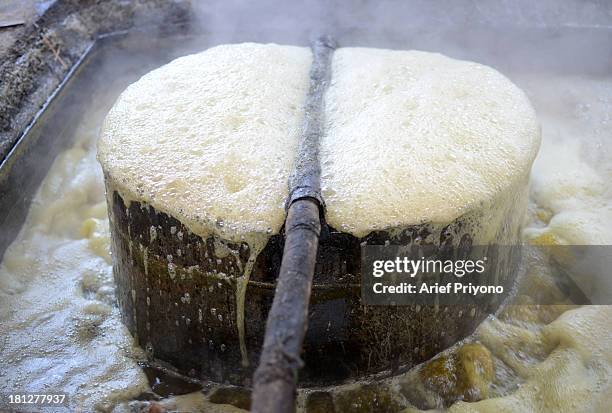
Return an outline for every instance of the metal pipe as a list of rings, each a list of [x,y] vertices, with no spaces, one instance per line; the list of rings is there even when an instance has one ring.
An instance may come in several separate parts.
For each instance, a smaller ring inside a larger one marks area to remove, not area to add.
[[[254,375],[251,411],[257,413],[286,413],[295,411],[297,372],[303,364],[300,355],[308,321],[308,309],[317,254],[324,205],[320,189],[320,165],[318,157],[319,141],[323,128],[323,99],[330,77],[331,57],[336,46],[330,37],[322,37],[312,43],[313,62],[310,73],[310,88],[306,99],[304,124],[296,161],[296,166],[289,183],[290,190],[287,204],[288,212],[285,224],[285,244],[274,299],[267,321],[263,347],[259,365]]]

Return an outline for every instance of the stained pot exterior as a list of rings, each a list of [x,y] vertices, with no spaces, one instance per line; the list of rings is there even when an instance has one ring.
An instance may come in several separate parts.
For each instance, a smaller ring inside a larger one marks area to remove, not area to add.
[[[195,378],[248,386],[259,359],[267,315],[270,308],[282,255],[283,241],[280,235],[272,236],[263,251],[258,255],[247,286],[244,310],[238,306],[237,289],[250,254],[247,243],[235,244],[211,236],[205,239],[193,233],[178,220],[142,202],[126,202],[106,178],[112,242],[114,276],[117,286],[117,296],[124,323],[150,357],[169,363],[182,373]],[[498,308],[503,298],[475,306],[365,306],[361,304],[361,245],[401,244],[418,247],[427,243],[441,256],[472,248],[472,239],[478,239],[479,219],[486,219],[487,214],[478,210],[436,230],[434,225],[424,224],[400,230],[374,232],[361,239],[332,229],[321,238],[303,354],[304,367],[300,372],[300,385],[307,386],[338,383],[347,379],[388,370],[404,369],[425,361],[473,332],[483,319]],[[509,243],[518,239],[522,213],[526,207],[521,194],[503,210],[504,217],[494,232],[491,243]],[[512,257],[508,248],[508,255],[497,260],[500,264],[494,270],[497,283],[509,291],[517,275],[516,255]],[[244,333],[240,334],[237,321],[240,311],[244,311]]]

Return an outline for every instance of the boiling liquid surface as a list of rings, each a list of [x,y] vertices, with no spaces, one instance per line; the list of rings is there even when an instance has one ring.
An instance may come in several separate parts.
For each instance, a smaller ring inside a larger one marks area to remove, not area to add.
[[[48,389],[70,393],[70,411],[80,408],[86,411],[126,412],[144,403],[132,399],[151,389],[137,362],[145,357],[122,324],[114,300],[108,226],[102,174],[95,159],[95,141],[98,125],[86,117],[80,127],[75,145],[58,157],[36,196],[22,231],[7,251],[0,268],[0,389],[37,392]],[[543,145],[533,169],[529,218],[524,233],[525,242],[581,244],[612,244],[612,196],[609,184],[612,180],[612,141],[609,136],[612,109],[612,79],[606,79],[518,74],[510,77],[526,90],[536,109],[542,125]],[[472,338],[489,349],[497,368],[488,399],[473,403],[457,402],[448,409],[455,412],[606,411],[612,403],[612,306],[553,307],[511,306],[499,317],[485,321]],[[233,407],[210,404],[200,393],[168,398],[161,403],[164,407],[186,411],[240,411]],[[550,268],[541,260],[534,260],[528,269],[531,278],[541,281],[539,288],[554,290]]]

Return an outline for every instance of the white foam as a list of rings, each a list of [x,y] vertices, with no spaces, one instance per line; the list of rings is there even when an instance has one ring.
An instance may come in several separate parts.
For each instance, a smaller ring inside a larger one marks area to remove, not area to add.
[[[333,60],[333,79],[326,96],[326,133],[322,140],[322,178],[323,194],[327,204],[327,219],[330,226],[362,236],[375,229],[416,224],[424,222],[449,223],[465,212],[520,184],[525,186],[530,167],[539,147],[540,133],[534,110],[523,92],[500,73],[489,67],[470,62],[455,60],[435,53],[359,48],[341,48],[335,54]]]
[[[326,131],[321,143],[323,194],[327,204],[327,220],[333,227],[361,236],[373,230],[424,222],[449,223],[465,212],[525,182],[539,145],[540,134],[534,111],[524,94],[500,73],[488,67],[431,53],[360,48],[341,48],[334,54],[331,85],[326,95]],[[293,165],[302,119],[311,58],[308,49],[274,45],[243,44],[219,46],[196,55],[183,57],[144,76],[123,93],[107,117],[99,145],[99,158],[105,171],[121,189],[186,223],[197,233],[215,230],[214,222],[222,220],[227,226],[226,239],[250,232],[278,232],[284,219],[283,203],[287,195],[287,179]]]
[[[306,95],[311,57],[309,49],[290,46],[251,44],[217,46],[201,53],[180,58],[144,76],[122,93],[105,120],[98,147],[98,157],[105,171],[124,192],[150,204],[158,210],[169,213],[186,224],[195,232],[201,234],[216,228],[232,239],[236,234],[278,232],[284,221],[284,202],[288,193],[287,183],[292,167],[303,117],[303,101]]]

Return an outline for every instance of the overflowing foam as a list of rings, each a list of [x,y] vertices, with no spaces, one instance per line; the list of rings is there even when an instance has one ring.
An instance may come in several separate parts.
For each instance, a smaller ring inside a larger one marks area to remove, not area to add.
[[[111,261],[109,229],[102,174],[95,159],[95,130],[90,124],[76,144],[57,158],[34,199],[26,221],[16,241],[8,248],[0,266],[0,387],[3,391],[36,393],[51,390],[69,395],[69,405],[62,407],[42,407],[39,411],[67,412],[82,411],[110,412],[115,405],[135,397],[149,389],[146,377],[135,362],[144,358],[144,352],[136,345],[123,323],[116,305]]]
[[[214,230],[231,239],[250,233],[277,233],[284,221],[284,203],[288,193],[287,181],[292,168],[303,117],[303,102],[307,92],[311,55],[308,49],[290,46],[251,44],[216,46],[202,53],[183,57],[147,74],[123,92],[105,120],[98,148],[98,156],[106,173],[118,187],[125,197],[144,201],[184,222],[194,232],[202,235]]]
[[[321,141],[322,183],[329,225],[361,237],[373,230],[430,222],[447,223],[503,193],[515,192],[526,185],[529,169],[539,146],[540,132],[533,108],[521,90],[492,68],[431,53],[360,48],[341,48],[334,54],[331,85],[325,97],[326,131]],[[224,238],[236,238],[250,232],[278,233],[284,218],[283,203],[287,195],[287,179],[293,165],[303,114],[311,56],[306,48],[272,45],[242,44],[221,46],[177,60],[144,76],[123,93],[105,121],[98,154],[106,174],[131,198],[140,199],[186,223],[196,234],[218,229],[218,221],[225,224]]]
[[[519,184],[524,186],[540,142],[540,131],[533,108],[522,91],[500,73],[489,67],[475,63],[457,60],[433,53],[360,48],[342,48],[334,54],[332,83],[326,95],[326,132],[321,142],[323,194],[327,204],[326,218],[331,226],[361,236],[375,229],[412,225],[425,222],[450,223],[459,216]]]

